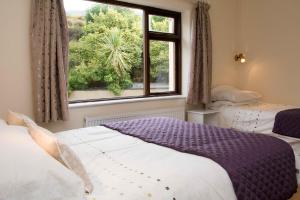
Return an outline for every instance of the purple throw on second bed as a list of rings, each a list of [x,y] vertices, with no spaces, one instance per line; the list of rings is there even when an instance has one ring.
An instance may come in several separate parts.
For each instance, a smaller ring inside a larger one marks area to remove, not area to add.
[[[111,129],[117,130],[121,133],[139,138],[146,142],[153,143],[161,146],[168,147],[181,152],[193,154],[209,158],[221,165],[227,172],[233,184],[236,195],[239,200],[285,200],[291,197],[297,191],[297,184],[295,163],[295,159],[293,151],[289,144],[279,139],[261,134],[245,133],[230,129],[219,128],[210,126],[197,124],[174,119],[160,117],[162,118],[148,118],[112,123],[104,123],[103,125]]]
[[[300,109],[288,109],[290,110],[285,110],[278,113],[277,114],[275,118],[275,124],[274,122],[273,132],[279,134],[291,137],[300,138]]]

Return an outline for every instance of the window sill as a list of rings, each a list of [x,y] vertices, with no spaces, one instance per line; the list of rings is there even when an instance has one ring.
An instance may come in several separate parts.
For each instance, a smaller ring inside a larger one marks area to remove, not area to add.
[[[156,101],[163,100],[182,99],[186,99],[186,97],[181,95],[176,95],[172,96],[154,97],[141,98],[131,99],[115,100],[105,101],[93,102],[89,102],[79,103],[69,104],[69,108],[76,108],[89,107],[102,106],[106,105],[123,104],[130,103],[143,102]]]

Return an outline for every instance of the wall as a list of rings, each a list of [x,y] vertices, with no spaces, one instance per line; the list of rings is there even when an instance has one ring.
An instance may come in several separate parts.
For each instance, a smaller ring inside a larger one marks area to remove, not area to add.
[[[151,111],[161,109],[172,109],[185,107],[185,99],[179,98],[178,99],[154,100],[156,101],[140,102],[127,103],[108,105],[96,106],[86,107],[72,108],[70,112],[71,116],[71,120],[67,122],[60,122],[48,124],[43,124],[43,126],[55,132],[63,130],[71,129],[80,128],[84,126],[84,118],[87,116],[91,117],[94,116],[114,116],[120,113],[124,113],[141,112],[147,110]]]
[[[240,5],[241,13],[241,29],[240,31],[241,35],[239,43],[240,49],[246,53],[249,61],[246,65],[239,67],[238,74],[239,79],[238,84],[241,88],[255,90],[261,92],[264,96],[264,100],[270,102],[296,105],[300,106],[300,92],[299,88],[300,84],[300,64],[299,60],[300,56],[300,11],[299,13],[300,4],[299,0],[246,0],[242,0]]]
[[[31,0],[0,0],[0,25],[1,29],[0,34],[0,90],[1,94],[0,107],[0,117],[2,118],[6,115],[7,109],[13,109],[27,114],[31,116],[32,114],[32,98],[30,60],[29,35],[30,35],[30,12]]]
[[[237,38],[239,37],[239,30],[238,21],[239,17],[238,8],[238,0],[210,0],[211,8],[210,12],[211,16],[212,31],[213,51],[213,85],[226,84],[237,85],[237,64],[234,60],[234,56],[237,52],[238,42]]]
[[[0,45],[0,89],[1,93],[0,114],[0,118],[4,118],[8,108],[32,116],[33,111],[32,100],[32,88],[30,62],[29,33],[30,19],[30,0],[0,0],[0,24],[1,30]],[[213,37],[213,54],[214,58],[213,63],[213,84],[236,84],[236,67],[232,57],[236,51],[237,23],[237,0],[211,0],[211,13]],[[168,107],[185,106],[185,101],[177,100],[142,102],[135,104],[120,104],[76,109],[72,108],[70,112],[72,119],[68,122],[51,124],[45,126],[53,130],[63,130],[82,126],[84,117],[120,111],[125,112],[129,110],[132,112],[144,109],[152,109],[164,107]],[[182,12],[183,36],[182,42],[183,50],[183,75],[182,79],[183,89],[183,95],[187,96],[190,63],[191,47],[191,43],[190,39],[191,33],[191,19],[192,13],[195,3],[189,0],[154,0],[141,2],[137,0],[130,0],[130,2],[143,4]]]

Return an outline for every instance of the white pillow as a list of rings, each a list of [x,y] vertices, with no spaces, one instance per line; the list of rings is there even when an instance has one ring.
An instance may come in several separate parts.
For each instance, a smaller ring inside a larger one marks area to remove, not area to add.
[[[236,103],[247,102],[254,102],[259,100],[262,96],[262,95],[258,93],[253,91],[241,90],[238,89],[232,86],[224,85],[220,86],[218,86],[212,89],[212,100],[215,101],[228,101]]]
[[[34,121],[29,117],[23,114],[14,112],[9,110],[7,115],[7,119],[6,120],[9,125],[24,126],[26,126],[25,121],[26,119],[29,123],[30,122],[34,123]]]
[[[0,121],[0,128],[8,126],[6,122],[7,121],[2,120],[1,118]]]
[[[63,143],[59,141],[55,135],[52,132],[37,125],[35,123],[29,122],[25,120],[25,124],[26,124],[29,130],[30,134],[36,143],[42,148],[50,155],[58,161],[60,162],[75,173],[76,174],[83,180],[85,186],[85,190],[87,193],[91,193],[93,189],[93,186],[89,177],[83,165],[80,160],[72,150],[72,149]]]
[[[247,105],[255,103],[256,102],[250,101],[248,101],[236,103],[229,101],[216,101],[212,102],[209,106],[209,108],[214,109],[220,109],[222,107],[234,106],[238,106]]]
[[[27,128],[18,126],[8,126],[5,128],[0,130],[0,145],[1,149],[0,154],[0,161],[1,165],[0,176],[0,199],[19,200],[56,200],[60,199],[69,200],[83,200],[85,196],[83,184],[80,178],[71,171],[58,162],[50,156],[35,143],[29,134]]]

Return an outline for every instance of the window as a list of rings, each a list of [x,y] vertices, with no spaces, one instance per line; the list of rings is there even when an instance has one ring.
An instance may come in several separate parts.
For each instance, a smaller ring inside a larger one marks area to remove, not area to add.
[[[88,101],[95,101],[126,98],[133,98],[181,94],[181,14],[176,12],[170,11],[117,1],[109,0],[85,1],[87,0],[65,0],[64,2],[67,15],[70,42],[69,40],[69,97],[70,103],[74,103]]]
[[[167,92],[175,92],[175,86],[176,88],[175,79],[175,50],[175,46],[174,42],[162,41],[151,40],[150,43],[150,77],[151,75],[150,84],[150,93]]]
[[[172,18],[161,16],[153,15],[149,15],[149,29],[150,31],[166,33],[174,33],[174,18]]]

